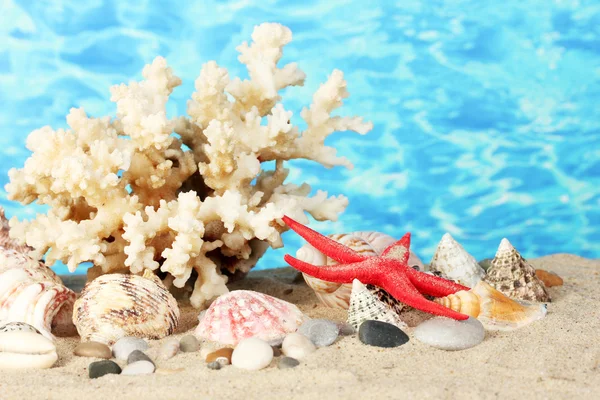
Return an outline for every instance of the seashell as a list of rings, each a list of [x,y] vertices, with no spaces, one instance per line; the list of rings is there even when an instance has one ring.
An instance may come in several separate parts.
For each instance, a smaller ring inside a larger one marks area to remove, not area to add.
[[[547,309],[545,304],[530,304],[513,300],[498,291],[484,281],[480,281],[476,286],[469,291],[460,291],[454,294],[441,298],[434,299],[434,301],[454,310],[478,319],[484,326],[488,330],[510,331],[524,326],[530,323],[545,317]]]
[[[107,344],[111,344],[121,338],[128,336],[151,339],[159,339],[172,334],[178,324],[180,313],[176,300],[165,287],[157,276],[149,270],[145,270],[143,276],[118,274],[108,274],[100,276],[85,286],[74,306],[73,321],[83,341],[95,341]]]
[[[543,283],[536,276],[535,270],[519,253],[505,237],[501,242],[495,257],[492,261],[491,265],[484,280],[501,292],[510,297],[522,300],[543,302],[547,302],[551,301],[550,295]]]
[[[485,275],[485,272],[477,262],[475,258],[465,251],[465,250],[449,233],[445,233],[439,243],[429,266],[429,271],[438,272],[448,279],[459,283],[470,288],[475,286]]]
[[[359,280],[355,279],[352,284],[352,294],[350,300],[350,305],[348,311],[348,318],[347,322],[357,329],[365,320],[377,320],[389,323],[403,329],[407,328],[407,325],[400,319],[399,315],[383,302],[381,301],[363,284]]]
[[[75,293],[61,284],[51,281],[36,281],[33,277],[31,271],[24,268],[13,268],[0,273],[0,321],[9,322],[24,322],[34,327],[50,340],[55,339],[51,333],[53,326],[71,324],[70,317],[76,297]]]
[[[30,332],[38,334],[42,333],[34,327],[26,323],[20,322],[10,322],[4,324],[0,326],[0,333],[5,332],[21,331]]]
[[[374,256],[380,254],[390,245],[397,241],[392,237],[377,231],[360,231],[346,234],[334,234],[327,236],[341,243],[366,256]],[[348,309],[352,288],[352,284],[343,284],[324,281],[313,277],[309,275],[303,274],[305,280],[308,286],[314,290],[317,297],[323,304],[329,307],[334,308]],[[297,251],[296,258],[314,265],[335,265],[337,262],[326,256],[309,244],[306,244]],[[411,251],[408,263],[410,266],[416,265],[422,270],[424,269],[423,262]]]
[[[52,341],[41,335],[33,332],[25,331],[0,332],[0,369],[42,369],[49,368],[54,365],[58,358],[55,346]]]
[[[9,249],[14,250],[19,253],[26,254],[32,250],[32,248],[15,240],[10,237],[9,233],[10,229],[8,221],[5,216],[5,210],[0,206],[0,248]]]
[[[563,285],[563,279],[558,275],[552,272],[541,269],[535,269],[536,277],[542,281],[546,287],[561,286]]]
[[[306,318],[302,312],[294,305],[280,299],[257,292],[245,290],[236,290],[220,296],[212,303],[201,320],[195,332],[196,336],[203,339],[227,345],[235,345],[242,340],[251,337],[259,338],[267,342],[279,341],[289,333],[295,332]]]
[[[25,271],[29,277],[36,281],[47,281],[62,285],[63,283],[59,277],[44,263],[36,260],[27,255],[16,250],[0,247],[0,274],[11,269],[19,269]]]

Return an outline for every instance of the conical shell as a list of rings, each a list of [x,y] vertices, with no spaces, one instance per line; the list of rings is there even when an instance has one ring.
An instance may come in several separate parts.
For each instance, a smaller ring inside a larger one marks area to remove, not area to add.
[[[468,287],[473,287],[485,276],[485,272],[477,262],[475,258],[468,253],[449,233],[446,233],[439,243],[429,266],[430,271],[439,272],[442,276]]]
[[[456,311],[476,318],[483,324],[486,329],[491,330],[509,331],[519,328],[537,320],[544,318],[547,312],[545,304],[530,304],[513,300],[496,290],[484,281],[480,281],[469,291],[459,291],[454,294],[441,298],[434,299],[434,301]]]
[[[510,243],[505,237],[501,243],[484,280],[501,292],[512,298],[529,301],[548,302],[552,300],[544,284],[536,277],[535,270],[519,253]]]
[[[392,237],[377,231],[360,231],[346,234],[333,234],[327,236],[334,240],[341,243],[359,253],[366,256],[375,256],[380,254],[390,245],[397,241]],[[325,281],[318,279],[306,274],[303,274],[306,283],[314,290],[317,297],[322,303],[329,307],[344,309],[348,309],[352,288],[352,284],[343,284]],[[296,254],[297,258],[303,261],[317,266],[332,265],[338,264],[337,262],[326,256],[309,244],[306,244],[299,249]],[[411,251],[408,263],[410,265],[418,265],[423,271],[423,262]]]
[[[235,345],[241,340],[252,337],[256,337],[268,342],[280,341],[288,334],[296,331],[306,318],[303,314],[295,305],[265,294],[246,290],[238,290],[230,292],[219,297],[215,300],[204,314],[195,332],[197,336],[203,339],[227,345]]]
[[[368,290],[366,286],[356,279],[352,282],[352,292],[349,305],[347,322],[357,329],[364,322],[368,320],[376,320],[389,323],[403,329],[408,326],[398,317],[400,316]]]
[[[73,317],[73,321],[83,341],[95,341],[107,344],[111,344],[124,336],[131,336],[149,339],[159,339],[172,334],[178,324],[180,313],[176,300],[169,292],[154,273],[146,269],[144,276],[117,274],[108,274],[100,276],[85,286],[80,297],[75,303]]]

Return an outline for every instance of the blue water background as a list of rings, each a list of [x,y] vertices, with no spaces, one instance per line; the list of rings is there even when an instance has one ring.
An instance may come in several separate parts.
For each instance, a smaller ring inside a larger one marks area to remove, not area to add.
[[[0,186],[5,186],[9,167],[21,167],[29,154],[23,145],[29,132],[42,126],[65,127],[65,116],[71,107],[83,106],[91,116],[115,115],[108,90],[111,85],[141,78],[141,68],[159,54],[165,57],[184,83],[173,94],[169,107],[170,115],[183,114],[202,64],[212,59],[229,69],[231,76],[248,76],[237,60],[236,46],[250,37],[254,25],[267,21],[284,23],[293,30],[294,40],[286,49],[282,62],[297,61],[308,77],[305,86],[284,91],[284,105],[295,113],[295,123],[303,106],[309,105],[312,94],[335,67],[344,71],[351,95],[340,114],[359,114],[374,122],[374,130],[366,136],[337,132],[326,141],[355,164],[355,170],[327,169],[310,162],[292,161],[290,181],[348,196],[351,204],[338,222],[311,224],[324,233],[358,230],[379,230],[397,237],[410,230],[413,235],[413,249],[427,262],[441,236],[448,231],[476,258],[491,257],[502,237],[507,237],[527,258],[565,251],[593,258],[600,257],[600,9],[598,1],[450,1],[238,1],[110,1],[0,1]],[[303,242],[290,231],[284,235],[286,250],[269,251],[257,267],[270,268],[282,265],[284,252],[294,253]],[[28,219],[44,209],[8,202],[3,191],[0,201],[9,214]]]

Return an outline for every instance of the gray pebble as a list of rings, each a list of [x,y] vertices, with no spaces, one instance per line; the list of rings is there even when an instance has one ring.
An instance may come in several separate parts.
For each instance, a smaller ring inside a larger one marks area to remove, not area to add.
[[[133,337],[125,337],[120,339],[113,345],[112,350],[114,357],[120,360],[127,360],[130,353],[136,350],[144,351],[148,349],[148,343],[144,340],[139,338]]]
[[[332,321],[323,319],[311,319],[302,324],[298,330],[298,332],[310,339],[317,347],[323,347],[331,345],[337,338],[339,334],[339,329],[336,323]]]
[[[150,362],[154,364],[154,363],[150,357],[148,356],[143,352],[139,350],[134,350],[134,351],[130,353],[127,359],[127,363],[130,364],[134,363],[138,361],[142,361],[142,360]]]
[[[220,363],[216,361],[212,361],[214,362],[207,363],[207,367],[210,369],[214,370],[218,370],[222,367]]]
[[[353,335],[357,332],[353,325],[347,322],[341,322],[337,324],[339,331],[339,335],[342,336],[348,336]]]
[[[121,374],[121,369],[118,364],[110,360],[103,360],[101,361],[91,362],[93,363],[89,364],[88,371],[89,377],[92,379],[98,378],[108,374]]]
[[[420,341],[431,346],[444,350],[453,351],[467,349],[475,346],[481,343],[485,337],[485,330],[481,322],[471,316],[467,320],[461,321],[440,317],[435,317],[422,323],[414,329],[413,333],[415,338]]]
[[[293,358],[289,357],[282,357],[279,362],[278,364],[278,368],[281,369],[286,369],[293,368],[299,365],[300,363],[299,361]]]
[[[155,365],[151,361],[141,360],[129,364],[122,369],[121,375],[143,375],[152,374],[155,370]]]
[[[183,352],[195,352],[199,350],[200,348],[200,343],[196,337],[192,335],[188,335],[181,338],[180,343],[180,350]]]

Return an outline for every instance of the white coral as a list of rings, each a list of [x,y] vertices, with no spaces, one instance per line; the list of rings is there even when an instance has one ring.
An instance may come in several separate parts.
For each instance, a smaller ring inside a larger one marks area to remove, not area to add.
[[[70,130],[53,130],[48,126],[32,132],[26,143],[32,154],[23,168],[10,170],[9,198],[26,203],[36,201],[50,206],[50,211],[30,221],[11,220],[11,235],[33,247],[39,257],[47,252],[47,263],[62,259],[72,272],[81,262],[92,261],[95,266],[92,274],[121,271],[124,267],[137,274],[147,268],[162,271],[176,287],[182,287],[195,275],[191,302],[198,307],[226,291],[227,276],[222,273],[247,272],[268,247],[282,247],[281,232],[286,229],[279,219],[285,214],[307,223],[306,211],[318,220],[336,220],[349,201],[343,196],[331,197],[321,190],[311,197],[309,185],[284,184],[288,174],[283,161],[300,158],[315,160],[327,167],[341,165],[351,168],[352,164],[343,157],[337,157],[335,148],[324,146],[325,138],[335,131],[353,130],[364,135],[372,126],[360,118],[330,116],[348,95],[342,72],[335,70],[314,95],[312,104],[300,113],[308,128],[302,132],[290,123],[292,112],[284,109],[278,92],[285,87],[304,84],[305,74],[293,63],[278,67],[284,46],[292,40],[291,30],[279,24],[262,24],[254,29],[251,42],[238,46],[240,62],[246,65],[250,80],[230,79],[227,71],[212,60],[202,67],[188,106],[189,117],[167,118],[166,105],[170,94],[181,82],[161,56],[143,69],[143,81],[113,86],[111,93],[117,108],[116,118],[89,118],[82,109],[72,109],[67,119]],[[262,162],[276,160],[274,170],[262,171]]]

